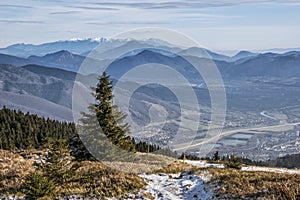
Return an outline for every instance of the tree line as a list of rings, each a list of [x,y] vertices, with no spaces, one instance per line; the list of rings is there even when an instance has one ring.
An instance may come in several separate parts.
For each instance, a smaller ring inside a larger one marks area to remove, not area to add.
[[[70,147],[72,155],[76,157],[79,160],[94,160],[93,156],[86,149],[76,131],[75,124],[70,122],[63,122],[47,118],[41,117],[35,114],[25,113],[19,110],[14,110],[4,107],[0,111],[0,149],[11,150],[39,149],[46,148],[51,148],[62,140],[67,141],[66,145]],[[134,146],[135,151],[148,153],[157,152],[166,155],[175,155],[169,148],[161,148],[160,146],[141,141],[136,143],[134,139],[131,139]]]
[[[75,127],[74,123],[62,122],[55,120],[38,116],[34,114],[30,114],[28,111],[26,114],[19,110],[13,110],[9,109],[4,106],[0,111],[0,148],[6,150],[27,149],[34,148],[49,147],[56,141],[63,139],[67,139],[71,138],[75,136]]]

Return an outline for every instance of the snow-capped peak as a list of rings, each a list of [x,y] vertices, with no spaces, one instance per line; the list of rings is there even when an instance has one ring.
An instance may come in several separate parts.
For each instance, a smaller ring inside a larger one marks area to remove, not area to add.
[[[100,43],[105,41],[108,39],[101,37],[97,37],[93,38],[72,38],[65,41],[77,42],[88,41],[92,42],[96,42]]]

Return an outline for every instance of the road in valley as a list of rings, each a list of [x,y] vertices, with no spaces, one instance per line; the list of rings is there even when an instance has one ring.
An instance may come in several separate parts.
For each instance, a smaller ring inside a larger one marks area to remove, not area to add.
[[[281,128],[283,127],[300,125],[300,122],[296,122],[298,123],[289,123],[277,125],[261,127],[255,127],[240,129],[230,130],[226,130],[224,131],[220,134],[219,135],[215,135],[209,138],[205,138],[205,140],[195,140],[193,143],[195,144],[185,143],[184,143],[176,145],[176,148],[173,148],[174,151],[178,151],[182,150],[191,149],[198,147],[205,144],[216,142],[223,137],[234,134],[234,133],[252,131],[261,131],[271,129]]]
[[[259,114],[262,116],[269,118],[273,120],[278,120],[278,119],[271,116],[267,114],[266,115],[266,111],[263,111]]]

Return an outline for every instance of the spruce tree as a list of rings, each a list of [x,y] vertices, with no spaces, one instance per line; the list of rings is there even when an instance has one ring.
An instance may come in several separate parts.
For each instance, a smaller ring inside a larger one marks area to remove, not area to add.
[[[54,196],[58,189],[63,192],[67,192],[68,190],[67,185],[78,178],[76,174],[78,168],[82,166],[81,163],[75,162],[73,157],[70,155],[70,151],[68,146],[66,140],[60,139],[53,144],[53,148],[48,152],[45,159],[36,164],[36,170],[28,175],[25,182],[24,186],[26,197],[26,199],[38,199],[41,197],[48,197],[45,199],[49,199]]]
[[[74,158],[70,155],[70,151],[68,146],[66,140],[60,139],[53,146],[53,147],[46,157],[46,163],[44,163],[38,164],[38,169],[40,169],[46,177],[51,177],[51,180],[58,184],[64,185],[64,183],[68,182],[71,177],[75,175],[74,174],[76,170],[79,166],[77,162],[74,162]]]
[[[37,172],[29,174],[26,178],[25,188],[25,194],[26,194],[25,198],[28,199],[33,200],[40,199],[44,197],[49,197],[44,199],[48,199],[54,196],[55,194],[55,184],[52,180],[40,173],[35,173]]]
[[[117,146],[127,151],[135,151],[135,148],[131,138],[125,134],[128,133],[128,125],[124,121],[126,116],[120,111],[116,105],[113,105],[112,84],[113,83],[109,80],[109,76],[104,72],[98,79],[99,81],[95,89],[94,97],[96,101],[94,105],[97,119],[101,128],[103,132],[112,143]]]
[[[89,105],[89,113],[82,113],[81,124],[77,126],[78,134],[79,132],[80,137],[84,144],[89,144],[86,147],[96,158],[109,161],[118,160],[125,156],[117,149],[119,148],[128,152],[135,152],[135,145],[131,137],[127,135],[129,132],[129,128],[128,124],[124,123],[126,116],[120,111],[116,105],[113,105],[112,84],[106,72],[102,72],[104,73],[98,78],[98,83],[95,87],[91,88],[93,91],[93,95],[95,98],[95,103]]]

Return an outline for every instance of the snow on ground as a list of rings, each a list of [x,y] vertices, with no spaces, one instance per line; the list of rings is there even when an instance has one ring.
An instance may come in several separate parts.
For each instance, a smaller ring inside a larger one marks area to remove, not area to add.
[[[194,200],[207,200],[212,199],[213,193],[211,189],[204,183],[203,179],[186,171],[179,174],[148,174],[150,175],[144,174],[139,175],[147,181],[147,186],[145,190],[140,191],[139,194],[134,195],[130,195],[128,199],[145,199],[145,194],[147,193],[154,197],[155,200],[175,200],[179,199]],[[204,173],[203,176],[206,176]]]
[[[276,168],[265,167],[253,166],[247,166],[241,168],[241,171],[257,171],[270,172],[283,173],[296,174],[300,174],[300,170],[298,169],[294,169]],[[186,160],[185,162],[188,164],[193,165],[199,167],[206,168],[210,167],[217,168],[224,168],[224,165],[222,164],[218,164],[208,163],[205,161],[196,161]]]
[[[210,180],[212,176],[208,171],[204,171],[200,174],[195,175],[186,171],[179,174],[172,174],[168,175],[166,174],[141,174],[140,177],[144,178],[147,184],[146,189],[141,191],[137,194],[130,194],[128,200],[135,199],[147,199],[145,194],[151,194],[155,200],[175,200],[179,199],[194,200],[203,200],[214,199],[214,192],[206,182]],[[291,170],[280,168],[271,168],[263,167],[250,166],[246,167],[242,167],[241,171],[261,171],[283,173],[294,173],[300,174],[300,170]],[[186,160],[185,162],[188,164],[203,168],[213,167],[214,168],[224,168],[224,165],[222,164],[207,163],[206,161],[196,161]]]
[[[128,195],[127,200],[140,199],[150,199],[152,198],[147,198],[149,194],[156,200],[177,200],[181,199],[186,200],[206,200],[215,199],[213,190],[212,189],[207,182],[211,179],[212,175],[207,171],[202,171],[201,174],[194,175],[191,171],[185,171],[180,174],[140,174],[139,176],[145,179],[147,185],[145,189],[140,191],[138,194],[132,194]],[[245,167],[242,167],[241,171],[263,171],[270,172],[285,173],[300,174],[300,170],[292,170],[281,168],[272,168],[253,166],[249,166]],[[208,163],[205,161],[196,161],[186,160],[185,163],[193,165],[199,167],[206,168],[210,167],[219,168],[224,168],[224,164],[218,164]],[[11,197],[7,198],[0,196],[0,198],[3,199],[18,200],[23,198],[17,198]],[[75,197],[67,198],[73,200],[80,199]],[[111,200],[116,200],[116,198],[107,198]]]
[[[283,168],[274,168],[264,167],[252,166],[248,166],[246,167],[242,167],[241,171],[257,171],[270,172],[283,173],[296,174],[300,174],[300,170],[287,169]]]
[[[188,164],[193,165],[198,167],[207,168],[211,167],[214,168],[224,168],[224,166],[225,165],[221,164],[208,163],[205,161],[198,161],[186,160],[185,162]]]

